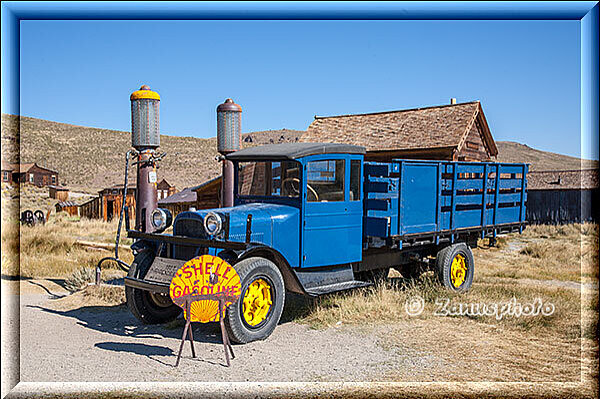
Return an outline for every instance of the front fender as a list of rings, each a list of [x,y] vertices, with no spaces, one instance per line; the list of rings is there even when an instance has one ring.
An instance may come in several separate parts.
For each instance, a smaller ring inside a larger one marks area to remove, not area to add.
[[[273,248],[262,245],[253,245],[248,248],[243,250],[232,250],[228,249],[221,252],[217,255],[232,265],[234,265],[244,259],[252,257],[260,257],[268,259],[276,265],[280,271],[284,280],[286,290],[304,295],[308,295],[296,275],[283,255]]]

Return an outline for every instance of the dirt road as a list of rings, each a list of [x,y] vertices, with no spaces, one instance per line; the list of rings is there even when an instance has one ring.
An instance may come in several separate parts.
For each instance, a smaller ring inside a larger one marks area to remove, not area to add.
[[[25,281],[25,292],[21,296],[21,381],[299,381],[362,381],[377,380],[391,373],[398,367],[418,367],[422,372],[438,366],[436,357],[410,349],[385,350],[370,332],[342,327],[318,331],[292,322],[283,322],[268,340],[233,347],[236,355],[230,368],[224,367],[224,354],[218,325],[195,324],[193,332],[196,343],[197,359],[192,359],[189,345],[184,346],[184,356],[178,368],[173,368],[183,328],[179,324],[168,329],[163,326],[142,326],[124,306],[91,306],[68,310],[60,310],[60,297],[67,294],[54,283]]]
[[[213,382],[276,381],[282,382],[313,381],[443,381],[559,381],[576,384],[581,378],[580,352],[577,346],[564,342],[535,339],[524,340],[522,335],[504,330],[495,325],[452,318],[416,319],[388,325],[377,324],[361,327],[340,325],[332,328],[317,330],[284,319],[269,340],[234,346],[235,355],[230,368],[224,367],[224,355],[218,325],[194,325],[197,358],[192,358],[188,343],[184,348],[184,356],[178,368],[174,367],[182,329],[181,322],[170,326],[142,326],[129,312],[125,306],[69,306],[67,293],[58,285],[46,280],[26,280],[18,282],[3,281],[3,290],[8,286],[20,299],[20,319],[4,320],[4,324],[20,324],[20,382],[80,381],[114,382],[207,381]],[[11,349],[11,342],[3,341],[3,353]],[[553,365],[558,357],[568,359],[568,363]],[[20,285],[20,294],[15,288]]]

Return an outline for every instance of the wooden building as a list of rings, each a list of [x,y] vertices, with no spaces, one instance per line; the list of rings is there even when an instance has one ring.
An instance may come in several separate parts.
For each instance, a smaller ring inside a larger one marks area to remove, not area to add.
[[[105,221],[109,221],[120,216],[122,201],[123,184],[117,185],[104,189],[99,192],[99,209],[100,217]],[[127,190],[126,201],[130,220],[135,220],[135,188],[129,186]]]
[[[8,182],[29,183],[41,187],[51,185],[59,185],[59,179],[58,172],[44,167],[39,166],[35,163],[17,164],[9,164],[2,162],[2,177],[3,181]]]
[[[188,187],[166,198],[159,200],[158,207],[168,209],[172,213],[173,217],[182,212],[188,210],[193,207],[196,207],[196,193],[193,189],[193,187]]]
[[[57,213],[62,212],[66,212],[71,216],[78,216],[79,214],[79,209],[78,205],[74,202],[70,201],[66,201],[64,202],[60,202],[55,205],[55,208]]]
[[[303,142],[335,142],[364,146],[367,150],[365,160],[388,161],[394,158],[425,159],[463,161],[485,161],[494,160],[498,151],[479,101],[463,103],[402,110],[361,114],[344,115],[323,117],[317,116],[299,141]]]
[[[397,158],[469,161],[494,161],[498,151],[479,100],[471,102],[419,108],[384,112],[323,117],[316,116],[304,134],[300,137],[299,142],[327,142],[344,143],[364,146],[367,150],[364,160],[387,161]],[[220,193],[221,177],[217,177],[196,188],[198,209],[218,206]],[[242,171],[244,182],[251,182],[252,187],[243,184],[240,190],[250,192],[257,183],[253,177],[245,175],[253,174],[252,170]]]
[[[1,163],[2,183],[12,183],[13,181],[13,176],[14,166],[11,164],[2,160]]]
[[[176,193],[177,192],[176,188],[169,183],[163,177],[157,184],[157,192],[158,200],[164,199]]]
[[[67,187],[61,186],[50,185],[49,187],[48,185],[49,191],[49,197],[53,199],[56,199],[62,202],[64,202],[68,200],[69,196],[69,190]]]
[[[80,205],[79,206],[79,213],[82,218],[97,219],[101,218],[100,209],[100,197],[95,197]]]
[[[597,204],[600,199],[598,195],[599,189],[599,179],[598,170],[594,169],[578,170],[534,171],[527,173],[528,187],[526,210],[526,218],[529,223],[536,224],[563,224],[589,222],[598,222],[599,218]]]
[[[220,207],[221,197],[221,177],[219,176],[208,181],[202,184],[192,188],[192,189],[196,194],[196,209],[207,209],[216,208]]]
[[[158,202],[159,207],[169,209],[174,217],[181,212],[186,211],[192,208],[199,209],[205,209],[216,208],[220,206],[220,200],[221,178],[217,177],[197,186],[186,188],[166,198],[162,199]]]

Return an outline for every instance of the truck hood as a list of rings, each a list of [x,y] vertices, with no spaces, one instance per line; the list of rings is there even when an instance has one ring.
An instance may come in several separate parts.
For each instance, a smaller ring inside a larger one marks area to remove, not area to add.
[[[291,206],[265,203],[252,203],[232,207],[182,212],[174,220],[174,234],[195,237],[207,237],[203,225],[205,216],[210,212],[214,212],[222,216],[224,224],[224,233],[215,238],[231,241],[244,242],[246,238],[247,224],[249,224],[251,232],[250,237],[251,242],[272,246],[274,232],[282,229],[286,224],[294,224],[296,230],[299,222],[299,209]],[[251,214],[251,223],[247,222]]]

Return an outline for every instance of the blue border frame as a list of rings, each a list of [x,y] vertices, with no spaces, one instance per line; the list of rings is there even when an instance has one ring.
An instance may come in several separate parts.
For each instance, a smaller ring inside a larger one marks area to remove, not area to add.
[[[599,38],[599,2],[443,2],[327,2],[323,3],[311,2],[232,2],[228,3],[208,2],[112,2],[3,2],[0,9],[1,25],[1,39],[2,113],[20,114],[19,79],[20,21],[37,19],[46,20],[100,20],[104,19],[117,20],[223,20],[227,19],[250,20],[266,19],[289,20],[580,20],[581,38],[581,157],[589,157],[598,146]],[[123,384],[93,384],[77,384],[77,388],[90,394],[97,394],[101,391],[112,392]],[[266,393],[270,387],[249,383],[236,387],[236,396],[253,396],[259,392]],[[47,384],[22,383],[11,391],[17,395],[44,387],[47,393],[53,390]],[[224,392],[220,385],[199,384],[186,395],[198,394],[199,390],[211,390],[217,395]],[[303,390],[302,386],[289,384],[280,394],[297,394]],[[165,383],[148,388],[145,392],[160,389],[172,390],[182,385]],[[10,390],[9,385],[19,379],[18,375],[4,375],[6,379],[3,388]],[[17,328],[11,335],[19,342],[19,333]],[[18,299],[17,306],[8,305],[18,313]],[[579,390],[580,386],[571,387],[571,392]],[[18,362],[19,354],[12,358]]]

